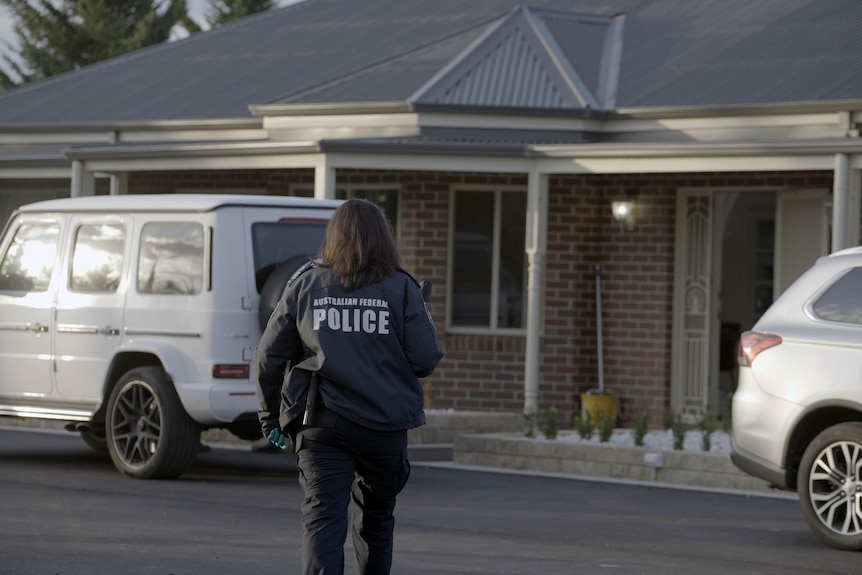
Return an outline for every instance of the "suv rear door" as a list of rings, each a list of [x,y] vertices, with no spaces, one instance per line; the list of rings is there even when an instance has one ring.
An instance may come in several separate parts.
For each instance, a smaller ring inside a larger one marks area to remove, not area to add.
[[[76,216],[69,221],[69,256],[64,259],[61,270],[62,279],[58,290],[55,334],[56,384],[59,395],[66,399],[79,400],[83,404],[96,406],[100,400],[107,370],[122,337],[124,301],[129,281],[129,240],[132,226],[130,217],[112,216]]]

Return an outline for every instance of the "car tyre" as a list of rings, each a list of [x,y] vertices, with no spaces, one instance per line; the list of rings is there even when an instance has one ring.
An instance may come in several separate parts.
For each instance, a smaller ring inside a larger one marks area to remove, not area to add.
[[[125,374],[112,391],[108,405],[107,440],[110,456],[115,466],[121,473],[130,477],[145,479],[162,479],[178,477],[190,466],[199,448],[201,427],[184,412],[171,380],[163,368],[143,367],[132,370]]]
[[[835,548],[845,550],[862,550],[862,423],[849,422],[836,425],[828,428],[815,437],[806,449],[801,461],[798,473],[798,485],[799,499],[803,514],[810,527],[823,542]]]

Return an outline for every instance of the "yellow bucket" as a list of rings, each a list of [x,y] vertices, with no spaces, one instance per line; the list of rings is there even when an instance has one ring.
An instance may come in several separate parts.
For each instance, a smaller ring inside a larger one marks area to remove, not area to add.
[[[599,394],[591,392],[581,394],[582,410],[582,417],[586,418],[588,413],[593,422],[599,422],[599,413],[610,415],[615,422],[617,418],[617,403],[615,394],[603,393]]]

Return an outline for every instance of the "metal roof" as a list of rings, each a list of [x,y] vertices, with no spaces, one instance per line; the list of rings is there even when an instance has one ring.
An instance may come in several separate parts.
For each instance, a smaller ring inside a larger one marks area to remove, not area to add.
[[[853,0],[533,0],[522,7],[514,0],[305,0],[178,41],[151,47],[0,94],[0,130],[5,125],[140,122],[248,118],[250,105],[335,103],[400,102],[577,109],[741,105],[862,99],[862,48],[856,29],[862,20],[862,2]]]

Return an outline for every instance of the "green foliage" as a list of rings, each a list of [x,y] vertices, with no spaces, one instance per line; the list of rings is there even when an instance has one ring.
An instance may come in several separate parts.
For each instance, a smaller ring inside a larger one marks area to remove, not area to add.
[[[702,448],[704,452],[709,452],[711,448],[711,435],[715,430],[717,422],[717,416],[712,411],[707,410],[697,425],[702,433]]]
[[[276,4],[275,0],[209,0],[210,7],[206,19],[209,25],[214,28],[222,25],[234,20],[273,8]]]
[[[640,407],[634,416],[633,426],[634,424],[634,437],[635,445],[639,446],[643,446],[645,436],[648,430],[649,414],[649,409],[646,405]]]
[[[596,423],[597,429],[599,433],[600,442],[608,442],[616,425],[615,419],[611,414],[604,411],[598,411],[596,417],[597,422]]]
[[[558,436],[557,414],[557,410],[555,407],[551,407],[545,414],[542,427],[543,432],[547,439],[554,439]]]
[[[536,425],[536,415],[533,413],[528,413],[524,412],[524,433],[526,437],[531,438],[535,437]]]
[[[6,88],[43,79],[149,46],[162,43],[170,39],[173,27],[179,26],[191,34],[202,31],[202,26],[189,17],[186,0],[33,0],[0,0],[0,4],[8,8],[14,20],[13,30],[17,37],[17,46],[4,41],[7,52],[0,62],[0,86]],[[210,0],[210,10],[205,18],[209,27],[217,27],[234,20],[273,8],[277,0]]]
[[[64,72],[77,69],[115,56],[168,40],[173,27],[187,17],[186,0],[58,0],[54,3],[47,0],[0,0],[11,12],[15,21],[13,29],[18,37],[18,48],[10,48],[14,57],[7,54],[3,59],[6,69],[0,75],[0,81],[6,86],[14,81],[9,70],[24,83],[42,79]]]
[[[672,407],[664,410],[662,416],[662,428],[665,430],[669,430],[673,429],[676,415]]]
[[[673,442],[675,450],[683,450],[685,439],[687,429],[681,413],[675,416],[672,424]]]
[[[595,427],[595,423],[592,418],[591,414],[587,411],[585,417],[575,416],[574,421],[574,427],[582,439],[587,440],[591,438]]]

